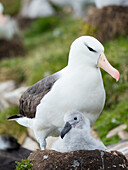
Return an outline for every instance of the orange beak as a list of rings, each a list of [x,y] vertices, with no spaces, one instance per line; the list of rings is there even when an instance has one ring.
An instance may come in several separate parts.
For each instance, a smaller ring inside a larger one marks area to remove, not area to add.
[[[101,53],[101,54],[98,61],[98,66],[104,70],[108,73],[114,78],[117,80],[115,81],[118,81],[120,77],[120,73],[117,71],[119,70],[117,70],[113,67],[111,65],[106,58],[104,53]]]

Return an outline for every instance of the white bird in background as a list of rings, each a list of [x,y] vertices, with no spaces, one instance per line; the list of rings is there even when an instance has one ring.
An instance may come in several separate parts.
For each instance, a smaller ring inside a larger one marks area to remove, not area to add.
[[[5,18],[3,14],[4,8],[2,4],[1,2],[0,4],[0,24],[5,25],[7,22],[6,16]]]
[[[15,35],[19,35],[18,36],[20,35],[20,31],[19,30],[18,25],[15,19],[12,19],[9,15],[5,15],[3,14],[4,8],[1,2],[0,4],[0,39],[4,39],[9,40],[13,39]]]
[[[6,135],[0,135],[0,150],[14,150],[19,149],[20,145],[17,141],[17,139],[13,137]]]
[[[82,112],[90,121],[91,125],[96,121],[102,110],[104,106],[105,100],[105,92],[101,74],[99,66],[106,71],[114,78],[118,81],[120,76],[119,72],[109,64],[104,54],[104,48],[102,44],[98,40],[93,37],[87,36],[82,36],[75,40],[72,44],[70,50],[68,63],[67,67],[56,73],[40,81],[31,87],[21,96],[20,103],[20,115],[16,115],[7,119],[10,120],[15,120],[20,124],[24,126],[29,127],[33,130],[36,138],[39,143],[42,150],[46,148],[46,142],[45,138],[48,136],[58,136],[60,128],[62,128],[64,124],[63,120],[65,113],[69,112],[73,110],[78,110]]]
[[[77,111],[73,111],[66,114],[65,114],[64,118],[64,122],[66,123],[62,131],[61,132],[61,137],[59,137],[59,139],[54,142],[51,148],[51,150],[54,150],[60,152],[68,152],[80,150],[96,150],[94,149],[105,150],[103,151],[107,150],[107,149],[103,143],[97,140],[93,137],[92,138],[91,133],[90,123],[89,121],[81,112]]]

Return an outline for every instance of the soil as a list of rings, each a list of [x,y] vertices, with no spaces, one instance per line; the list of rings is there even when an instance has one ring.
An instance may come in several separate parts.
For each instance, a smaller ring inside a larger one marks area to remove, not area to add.
[[[18,16],[17,18],[18,24],[21,29],[28,28],[30,25],[31,27],[32,22],[36,20],[36,19],[25,18],[23,17]]]
[[[0,60],[4,58],[7,58],[19,56],[24,56],[24,49],[22,41],[20,39],[8,40],[1,39],[0,42]]]
[[[56,170],[54,169],[61,170],[70,170],[68,169],[75,170],[103,170],[101,169],[110,170],[110,169],[113,170],[113,169],[120,170],[124,169],[126,170],[128,166],[125,156],[118,152],[107,152],[96,150],[87,151],[87,150],[76,151],[67,153],[60,153],[55,151],[49,150],[42,151],[38,150],[32,153],[31,153],[28,159],[33,161],[33,164],[32,169],[35,170]]]

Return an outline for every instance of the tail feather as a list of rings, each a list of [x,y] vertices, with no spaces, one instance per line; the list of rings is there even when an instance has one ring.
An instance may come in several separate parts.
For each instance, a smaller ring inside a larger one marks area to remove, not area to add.
[[[15,120],[19,118],[22,118],[23,116],[19,114],[20,115],[14,115],[9,117],[8,120]]]
[[[9,121],[13,121],[13,120],[20,124],[20,125],[31,128],[33,127],[33,119],[25,117],[21,115],[15,115],[8,118]]]

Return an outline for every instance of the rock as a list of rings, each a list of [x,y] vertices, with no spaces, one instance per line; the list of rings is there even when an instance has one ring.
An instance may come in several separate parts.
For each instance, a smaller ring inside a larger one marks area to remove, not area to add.
[[[10,104],[14,105],[19,106],[19,100],[21,96],[23,93],[24,92],[26,91],[28,87],[21,87],[17,89],[10,92],[4,94],[3,96]]]
[[[94,35],[99,41],[104,42],[108,40],[114,39],[116,37],[122,35],[127,35],[128,33],[128,11],[128,7],[116,6],[108,6],[101,9],[93,8],[92,8],[88,11],[85,17],[85,21],[87,25],[93,26],[94,29],[95,27]],[[87,33],[87,30],[86,31]],[[84,34],[84,31],[83,32]]]
[[[125,157],[125,156],[120,153],[115,151],[110,153],[97,150],[90,151],[84,150],[86,151],[77,151],[66,153],[61,153],[54,151],[47,151],[49,150],[42,151],[38,150],[32,153],[31,153],[28,159],[33,161],[33,164],[32,169],[35,170],[55,169],[76,169],[81,170],[81,169],[85,170],[89,169],[94,170],[103,169],[107,170],[108,169],[113,169],[115,168],[119,170],[124,169],[126,170],[127,169],[127,165],[128,163]]]
[[[116,134],[117,134],[121,131],[127,128],[127,125],[125,124],[121,124],[123,125],[120,125],[108,132],[109,133],[105,136],[108,138],[112,137]]]
[[[52,144],[59,138],[57,137],[53,137],[49,136],[49,138],[48,136],[46,140],[47,146],[46,144],[46,149],[49,149],[50,151]]]
[[[22,146],[23,147],[30,150],[34,151],[38,149],[39,149],[39,145],[29,137],[26,137],[26,138]]]
[[[19,148],[18,150],[4,151],[0,151],[0,170],[12,170],[16,169],[16,161],[20,161],[19,162],[23,159],[26,159],[29,155],[31,152],[31,151],[24,148]]]
[[[125,155],[128,160],[128,140],[124,140],[120,141],[120,142],[116,144],[110,145],[107,147],[109,151],[113,151],[116,150],[120,152]]]
[[[100,0],[94,0],[97,8],[101,8],[105,6],[113,5],[122,6],[128,6],[128,0],[104,0],[106,1]]]
[[[25,18],[29,18],[34,19],[34,18],[43,17],[50,16],[54,15],[54,10],[50,4],[47,0],[23,0],[22,6],[21,9],[20,15]]]
[[[0,111],[1,111],[9,107],[9,105],[5,99],[4,101],[4,99],[1,95],[0,98]]]
[[[128,141],[128,132],[124,131],[120,131],[118,134],[119,138],[122,140],[126,140],[127,139]]]
[[[8,81],[0,83],[0,94],[4,94],[3,93],[9,92],[15,89],[16,85],[15,87],[15,81],[11,80]]]

